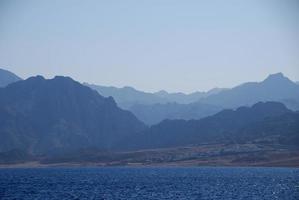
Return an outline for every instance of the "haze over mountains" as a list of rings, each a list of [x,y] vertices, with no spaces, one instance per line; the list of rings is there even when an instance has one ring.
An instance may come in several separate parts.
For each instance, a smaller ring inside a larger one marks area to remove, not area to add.
[[[264,81],[260,82],[248,82],[233,88],[229,90],[223,91],[217,94],[209,96],[205,98],[199,100],[199,102],[208,103],[214,105],[218,105],[227,108],[233,108],[238,107],[244,105],[251,105],[257,102],[262,101],[275,101],[284,102],[289,100],[293,100],[299,102],[299,89],[298,85],[294,82],[290,80],[281,73],[276,73],[278,74],[273,74],[268,76]],[[299,109],[298,107],[294,109]]]
[[[153,93],[145,92],[137,90],[132,87],[126,87],[120,88],[103,86],[85,83],[83,84],[95,90],[101,94],[106,97],[112,96],[116,101],[120,107],[127,109],[137,104],[146,105],[158,104],[171,103],[186,104],[195,102],[201,98],[206,97],[213,94],[216,94],[221,91],[226,90],[221,88],[215,88],[210,90],[206,92],[197,92],[186,94],[181,92],[175,93],[168,93],[167,91],[163,90]]]
[[[112,94],[120,100],[124,97],[123,101],[133,103],[128,111],[119,107],[112,97],[104,97],[96,91],[68,77],[57,76],[52,79],[46,79],[41,76],[31,77],[25,80],[13,79],[17,81],[0,89],[0,153],[0,158],[10,158],[10,154],[26,160],[36,156],[47,156],[58,153],[76,152],[82,149],[94,149],[97,156],[99,151],[131,151],[148,149],[175,148],[187,146],[218,145],[250,144],[255,148],[260,145],[265,146],[270,144],[272,149],[276,150],[282,146],[288,150],[299,146],[299,116],[298,111],[293,111],[280,102],[287,100],[295,105],[299,98],[299,86],[281,74],[275,74],[258,83],[246,83],[231,89],[221,89],[198,95],[195,102],[186,104],[178,103],[174,99],[184,98],[191,99],[190,95],[170,94],[164,92],[152,93],[139,92],[131,88],[124,88],[120,89],[103,87],[107,95]],[[158,124],[151,126],[147,126],[140,120]],[[137,159],[130,154],[129,159]],[[8,73],[9,76],[15,77],[15,75]],[[107,154],[101,153],[102,157]],[[137,100],[133,101],[135,95]],[[71,158],[75,154],[70,154]]]
[[[130,87],[119,88],[111,87],[107,87],[85,84],[87,85],[105,96],[111,96],[115,98],[119,106],[129,110],[137,116],[141,120],[147,124],[152,125],[157,123],[165,119],[199,119],[216,113],[225,108],[236,108],[242,106],[249,106],[260,101],[276,101],[284,103],[289,108],[293,110],[299,110],[299,85],[290,80],[281,73],[279,73],[270,75],[264,80],[260,82],[251,82],[245,83],[230,89],[215,88],[207,92],[197,92],[189,94],[179,93],[167,93],[166,91],[162,91],[154,93],[146,93]]]
[[[130,111],[135,114],[138,118],[148,125],[152,125],[160,122],[165,119],[199,119],[209,115],[214,114],[222,109],[222,106],[217,106],[211,105],[207,103],[196,102],[200,99],[220,92],[226,90],[221,88],[215,88],[207,92],[195,92],[190,94],[178,93],[169,93],[162,90],[158,92],[154,93],[150,93],[137,90],[131,87],[125,87],[121,88],[100,86],[84,83],[84,85],[96,90],[102,95],[107,97],[112,96],[116,101],[119,106]]]

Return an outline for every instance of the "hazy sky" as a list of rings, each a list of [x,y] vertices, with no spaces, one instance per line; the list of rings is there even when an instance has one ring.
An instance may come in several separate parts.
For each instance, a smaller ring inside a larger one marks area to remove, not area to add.
[[[55,75],[63,75],[70,76],[79,81],[105,85],[122,86],[129,85],[141,90],[152,91],[161,90],[190,92],[197,90],[207,90],[213,87],[231,87],[246,81],[259,81],[265,78],[270,73],[282,72],[292,80],[299,80],[299,0],[208,0],[204,1],[174,0],[140,0],[98,1],[53,0],[45,1],[0,0],[0,67],[10,70],[24,78],[39,74],[49,78]]]

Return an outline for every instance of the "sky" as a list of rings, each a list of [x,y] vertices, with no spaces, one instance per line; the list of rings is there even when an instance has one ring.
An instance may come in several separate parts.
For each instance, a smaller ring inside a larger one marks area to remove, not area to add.
[[[163,89],[172,92],[182,92],[205,91],[215,87],[232,87],[247,81],[261,81],[270,74],[281,72],[293,80],[299,80],[299,0],[252,0],[248,1],[232,0],[134,0],[79,1],[73,0],[25,0],[0,0],[0,67],[11,71],[24,78],[38,74],[50,78],[56,75],[70,76],[77,81],[117,87],[132,86],[138,89],[151,92]]]

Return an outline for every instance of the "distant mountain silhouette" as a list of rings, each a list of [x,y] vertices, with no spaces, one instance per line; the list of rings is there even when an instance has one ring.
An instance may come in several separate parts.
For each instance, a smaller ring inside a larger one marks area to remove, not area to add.
[[[221,88],[215,88],[207,92],[195,92],[190,94],[178,93],[169,93],[163,90],[155,93],[149,93],[137,90],[131,87],[118,88],[114,87],[108,87],[88,84],[84,83],[87,86],[98,91],[102,95],[106,97],[112,96],[116,101],[119,106],[125,109],[130,111],[142,121],[148,125],[152,125],[160,122],[166,119],[199,119],[208,116],[217,112],[221,110],[221,107],[219,106],[210,105],[206,103],[191,103],[197,101],[202,98],[226,90]]]
[[[113,97],[119,106],[126,109],[136,104],[146,104],[144,105],[159,103],[165,103],[168,101],[167,100],[160,97],[151,93],[143,92],[144,91],[139,91],[131,87],[115,88],[117,87],[109,87],[96,85],[84,83],[84,85],[85,85],[95,90],[101,95],[107,97],[111,96],[112,97]]]
[[[289,101],[294,101],[299,102],[299,85],[298,85],[290,80],[281,73],[277,73],[268,76],[264,81],[260,82],[251,82],[240,85],[229,90],[222,91],[217,94],[211,95],[205,98],[203,98],[198,102],[206,103],[223,107],[228,108],[235,108],[241,106],[248,105],[252,105],[260,101],[277,101],[281,102],[286,103],[287,107]],[[290,106],[294,106],[294,104]]]
[[[158,124],[153,126],[142,134],[136,136],[131,144],[135,144],[135,149],[146,148],[161,148],[182,146],[191,145],[195,145],[207,143],[235,143],[248,142],[258,140],[264,140],[275,136],[281,141],[299,144],[299,113],[293,112],[285,107],[282,103],[270,102],[263,103],[259,102],[251,107],[241,107],[235,110],[224,110],[212,116],[204,118],[200,120],[165,120]]]
[[[11,83],[21,80],[22,79],[13,73],[9,71],[2,69],[0,69],[0,87],[5,87]]]
[[[194,92],[189,94],[181,93],[183,92],[173,93],[168,93],[167,91],[163,90],[152,94],[154,94],[157,96],[162,97],[162,98],[167,100],[167,102],[173,102],[181,104],[189,104],[195,102],[204,97],[210,96],[210,95],[219,93],[220,92],[225,90],[227,89],[221,88],[214,88],[206,92]]]
[[[142,105],[163,104],[167,103],[171,103],[186,104],[194,102],[201,98],[206,97],[213,94],[216,94],[221,91],[226,90],[221,88],[215,88],[207,92],[195,92],[190,94],[180,93],[182,92],[176,93],[169,93],[166,91],[162,90],[158,92],[154,93],[145,92],[137,90],[131,87],[125,87],[121,88],[102,86],[85,83],[83,84],[97,91],[102,95],[106,97],[110,96],[114,98],[118,105],[123,108],[129,108],[137,104]]]
[[[145,128],[144,124],[128,111],[118,108],[112,97],[108,98],[103,97],[96,92],[67,77],[58,76],[53,79],[47,80],[40,76],[36,76],[23,81],[19,81],[0,89],[0,151],[7,151],[15,149],[22,149],[34,154],[46,153],[63,150],[90,147],[106,149],[120,148],[115,146],[123,137],[126,137]]]
[[[293,110],[299,110],[299,85],[290,80],[281,73],[269,75],[263,82],[251,82],[245,83],[231,89],[216,88],[206,92],[195,92],[190,94],[178,93],[169,93],[162,90],[155,93],[148,93],[136,90],[130,87],[120,88],[108,87],[89,85],[89,86],[105,96],[111,96],[115,98],[117,103],[122,107],[132,112],[141,120],[145,123],[150,125],[158,123],[166,119],[199,119],[216,113],[222,108],[236,108],[242,106],[250,106],[260,101],[275,101],[284,103],[289,108]]]
[[[166,119],[199,119],[207,116],[212,115],[218,112],[223,109],[221,107],[207,104],[199,103],[182,104],[174,103],[168,103],[164,104],[154,104],[150,105],[136,104],[129,108],[130,111],[135,114],[136,117],[147,124],[151,125],[156,124]]]

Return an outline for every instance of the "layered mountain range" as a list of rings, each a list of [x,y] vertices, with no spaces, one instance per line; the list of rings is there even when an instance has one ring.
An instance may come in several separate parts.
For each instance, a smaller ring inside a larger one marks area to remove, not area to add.
[[[97,91],[102,95],[106,97],[112,96],[120,107],[127,109],[137,104],[140,105],[145,105],[162,104],[169,103],[186,104],[195,102],[202,98],[210,95],[219,93],[221,91],[227,90],[222,88],[215,88],[210,90],[206,92],[200,92],[198,91],[193,93],[187,94],[181,92],[173,93],[168,93],[167,91],[163,90],[153,93],[146,92],[138,90],[132,87],[127,86],[122,88],[102,86],[93,84],[83,83],[85,85]]]
[[[295,110],[299,110],[299,85],[296,83],[290,80],[281,73],[279,73],[270,75],[264,80],[260,82],[251,82],[245,83],[230,89],[216,88],[206,92],[195,92],[190,94],[178,93],[169,93],[165,91],[162,91],[154,93],[148,93],[136,90],[130,87],[119,88],[99,86],[86,84],[88,86],[96,90],[101,94],[105,96],[111,96],[115,99],[119,106],[129,110],[145,123],[151,125],[158,123],[166,119],[200,119],[204,117],[209,116],[227,108],[236,108],[242,106],[249,106],[260,101],[275,101],[284,103],[289,109]]]
[[[285,101],[294,102],[298,101],[298,85],[280,74],[270,76],[260,83],[247,83],[231,89],[219,90],[200,98],[193,103],[183,104],[173,101],[165,100],[166,103],[159,102],[143,104],[147,107],[144,114],[140,109],[136,109],[140,105],[142,97],[138,97],[138,104],[132,105],[133,113],[118,106],[113,97],[104,97],[96,91],[68,77],[58,76],[52,79],[46,79],[41,76],[31,77],[25,80],[17,79],[0,89],[0,151],[5,159],[10,157],[10,152],[17,157],[32,155],[50,155],[86,149],[96,149],[96,151],[127,151],[149,149],[172,148],[192,146],[227,144],[260,144],[283,145],[294,147],[299,146],[299,113],[290,109],[281,102]],[[146,126],[140,119],[148,122],[153,115],[162,121],[152,126]],[[148,96],[166,99],[161,92],[157,94],[145,94]],[[141,94],[130,88],[137,96]],[[142,115],[149,119],[139,117]],[[120,99],[120,93],[116,92]],[[131,95],[128,99],[134,99]]]
[[[209,103],[213,105],[218,105],[227,108],[234,108],[245,105],[252,105],[260,101],[275,101],[282,102],[288,104],[288,101],[294,101],[299,102],[299,88],[297,84],[286,77],[281,73],[277,73],[268,76],[264,81],[260,82],[250,82],[242,84],[229,90],[223,91],[213,95],[200,99],[199,102],[205,103]],[[289,107],[298,111],[299,107],[294,108],[291,106]]]

